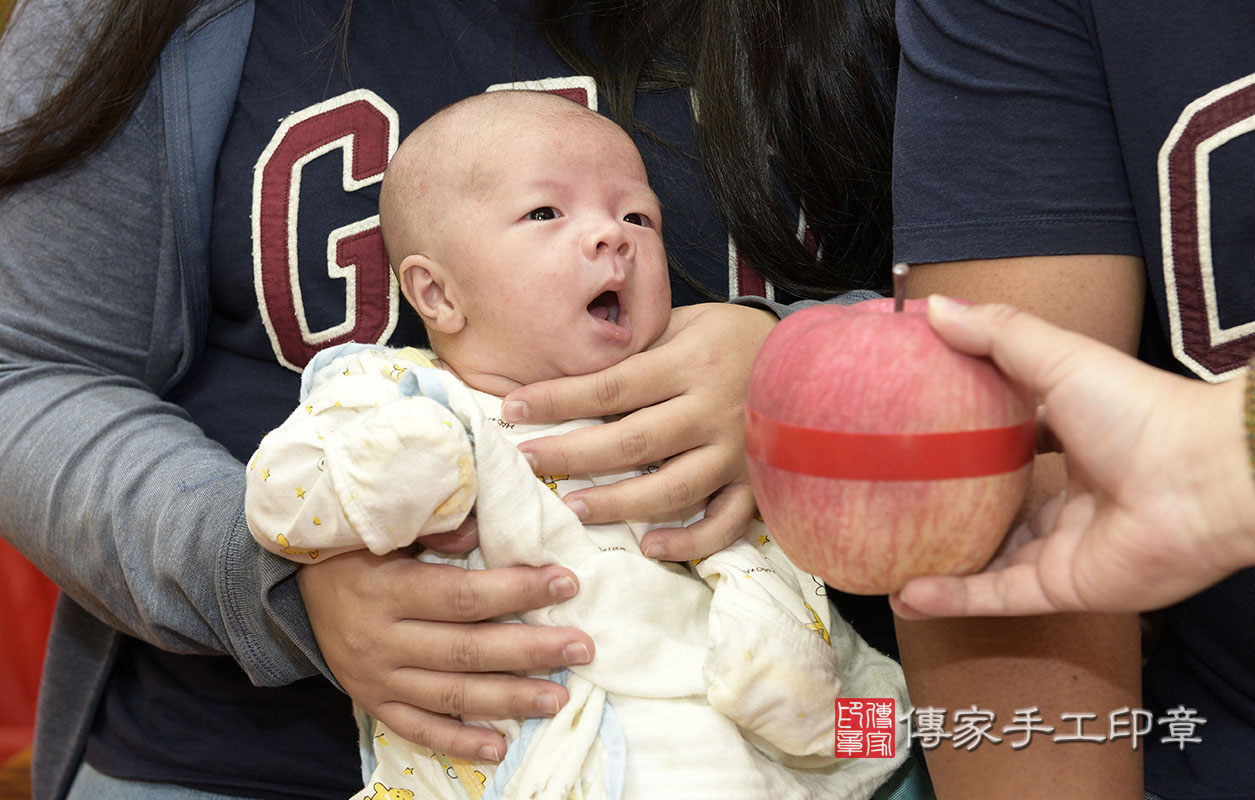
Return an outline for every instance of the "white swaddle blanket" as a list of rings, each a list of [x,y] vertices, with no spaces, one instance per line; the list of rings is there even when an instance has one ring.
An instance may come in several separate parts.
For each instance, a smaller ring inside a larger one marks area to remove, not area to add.
[[[593,637],[597,654],[590,664],[558,673],[571,698],[556,718],[490,723],[511,741],[502,765],[470,764],[409,744],[374,720],[364,719],[364,758],[371,774],[359,798],[517,798],[773,798],[866,798],[905,758],[904,727],[897,726],[897,758],[835,759],[834,702],[837,697],[894,698],[900,710],[908,704],[899,665],[870,647],[830,607],[820,582],[791,565],[760,521],[729,547],[691,566],[655,561],[642,556],[638,541],[657,521],[583,525],[557,496],[556,481],[538,481],[516,446],[519,441],[598,423],[588,419],[555,426],[507,426],[499,420],[500,400],[468,388],[450,373],[423,366],[418,352],[348,346],[327,351],[306,370],[304,406],[264,441],[250,465],[249,520],[263,545],[305,561],[356,546],[382,553],[410,543],[416,535],[454,529],[474,502],[481,546],[464,558],[436,559],[473,568],[560,564],[578,575],[581,591],[569,601],[519,615],[526,624],[577,627]],[[567,491],[624,476],[558,476]],[[284,487],[290,479],[307,489],[298,503]],[[312,460],[313,468],[287,470],[290,462]],[[253,497],[253,481],[267,485]]]

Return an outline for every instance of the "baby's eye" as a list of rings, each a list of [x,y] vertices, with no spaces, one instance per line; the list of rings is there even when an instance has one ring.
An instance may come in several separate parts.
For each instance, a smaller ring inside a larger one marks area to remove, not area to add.
[[[541,207],[530,211],[526,218],[535,221],[545,221],[554,219],[559,216],[558,212],[552,207]]]
[[[650,221],[648,217],[642,214],[636,213],[628,213],[623,219],[630,224],[646,227],[650,227]]]

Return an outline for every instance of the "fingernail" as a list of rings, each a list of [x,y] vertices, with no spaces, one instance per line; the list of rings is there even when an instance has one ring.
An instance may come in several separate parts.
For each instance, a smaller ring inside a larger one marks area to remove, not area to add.
[[[575,582],[569,577],[564,576],[555,579],[548,584],[548,586],[551,596],[559,600],[564,600],[575,596],[577,589]]]
[[[589,515],[589,511],[586,505],[582,500],[577,499],[563,500],[569,509],[576,515],[579,520],[583,521],[587,519]]]
[[[479,752],[481,760],[496,762],[500,761],[501,757],[499,751],[496,747],[489,745],[485,745]]]
[[[539,698],[538,707],[539,713],[543,716],[552,716],[557,714],[559,710],[559,703],[555,696],[548,694],[544,694]]]
[[[567,665],[581,665],[588,664],[591,660],[591,655],[586,645],[577,641],[565,647],[563,651],[563,657]]]
[[[535,456],[530,451],[521,451],[527,462],[529,467],[533,473],[537,473]]]
[[[646,558],[657,560],[661,560],[665,554],[665,548],[658,544],[652,544],[643,552]]]
[[[953,315],[961,312],[968,307],[950,298],[943,295],[932,294],[927,299],[929,310],[944,315]]]
[[[529,411],[526,401],[516,400],[512,400],[503,403],[502,413],[503,419],[508,422],[522,422],[526,421]]]
[[[477,518],[471,518],[465,523],[457,537],[459,541],[464,541],[478,532]]]

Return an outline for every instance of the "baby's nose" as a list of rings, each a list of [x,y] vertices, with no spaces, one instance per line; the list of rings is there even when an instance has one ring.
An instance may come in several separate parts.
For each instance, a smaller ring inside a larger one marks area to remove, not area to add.
[[[634,242],[623,227],[627,224],[620,221],[608,221],[595,227],[590,233],[587,240],[587,255],[590,259],[599,256],[614,253],[623,258],[631,258],[634,254]]]

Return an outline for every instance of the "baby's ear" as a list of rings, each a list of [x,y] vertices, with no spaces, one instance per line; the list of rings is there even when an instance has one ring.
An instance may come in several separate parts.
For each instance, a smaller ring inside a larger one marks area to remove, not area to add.
[[[451,291],[451,278],[443,265],[421,254],[415,254],[407,257],[402,261],[398,269],[402,291],[410,305],[416,310],[429,328],[447,335],[455,334],[461,330],[466,321]]]

